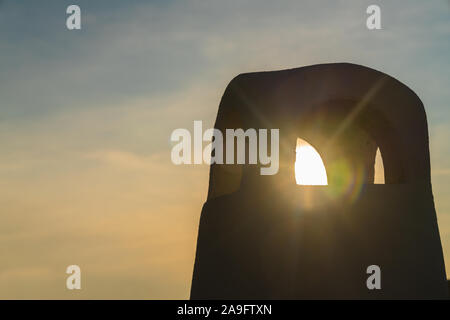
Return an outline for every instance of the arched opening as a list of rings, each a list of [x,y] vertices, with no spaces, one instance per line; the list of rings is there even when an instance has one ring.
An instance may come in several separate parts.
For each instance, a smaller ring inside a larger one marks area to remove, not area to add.
[[[374,184],[385,184],[385,179],[384,166],[382,156],[380,150],[380,148],[377,148],[375,160],[374,171]]]
[[[296,183],[299,185],[327,185],[327,176],[325,167],[322,159],[316,149],[307,142],[301,138],[297,138],[296,150],[295,173]]]

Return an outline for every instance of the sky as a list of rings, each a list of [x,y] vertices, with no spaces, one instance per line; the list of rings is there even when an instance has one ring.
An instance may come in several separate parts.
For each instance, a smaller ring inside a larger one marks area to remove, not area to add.
[[[372,1],[268,1],[264,0],[194,1],[23,1],[2,0],[0,4],[0,289],[1,299],[184,299],[189,297],[200,211],[207,194],[209,169],[207,165],[174,166],[170,160],[170,133],[177,128],[192,129],[194,120],[204,120],[204,128],[213,126],[220,99],[228,82],[239,73],[283,69],[330,62],[350,62],[364,65],[389,74],[413,89],[424,103],[428,118],[433,190],[448,276],[450,272],[450,111],[450,59],[450,2],[445,0]],[[82,272],[82,290],[66,290],[67,265],[78,264]],[[82,30],[69,31],[66,27],[66,7],[71,4],[80,5]],[[367,30],[366,9],[372,3],[381,7],[382,30]]]

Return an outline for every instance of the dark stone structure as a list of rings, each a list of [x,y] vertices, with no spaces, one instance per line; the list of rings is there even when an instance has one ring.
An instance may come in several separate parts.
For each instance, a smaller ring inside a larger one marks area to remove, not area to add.
[[[228,128],[280,128],[280,171],[274,176],[260,176],[260,165],[211,165],[208,198],[201,215],[191,294],[191,299],[273,299],[346,298],[369,299],[448,298],[448,292],[444,263],[431,186],[427,122],[423,105],[415,93],[394,78],[369,68],[352,64],[340,63],[317,65],[282,71],[241,74],[230,82],[220,103],[215,127],[223,132]],[[296,137],[304,138],[317,149],[326,165],[328,186],[296,186],[294,172]],[[378,265],[381,269],[381,290],[369,290],[366,285],[368,265]],[[373,184],[375,155],[379,146],[383,159],[386,185]]]

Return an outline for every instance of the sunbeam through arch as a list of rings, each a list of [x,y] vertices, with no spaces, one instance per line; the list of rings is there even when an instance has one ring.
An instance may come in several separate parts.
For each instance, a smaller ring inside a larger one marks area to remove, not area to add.
[[[327,176],[325,167],[321,157],[314,147],[304,140],[300,138],[297,138],[296,150],[295,173],[296,183],[299,185],[328,185]]]

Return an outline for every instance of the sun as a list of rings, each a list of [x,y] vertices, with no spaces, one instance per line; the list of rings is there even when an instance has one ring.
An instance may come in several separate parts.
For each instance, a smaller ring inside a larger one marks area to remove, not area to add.
[[[327,179],[326,170],[322,160],[319,154],[314,147],[313,147],[303,139],[298,138],[297,141],[296,151],[295,172],[296,183],[299,185],[327,185]]]

